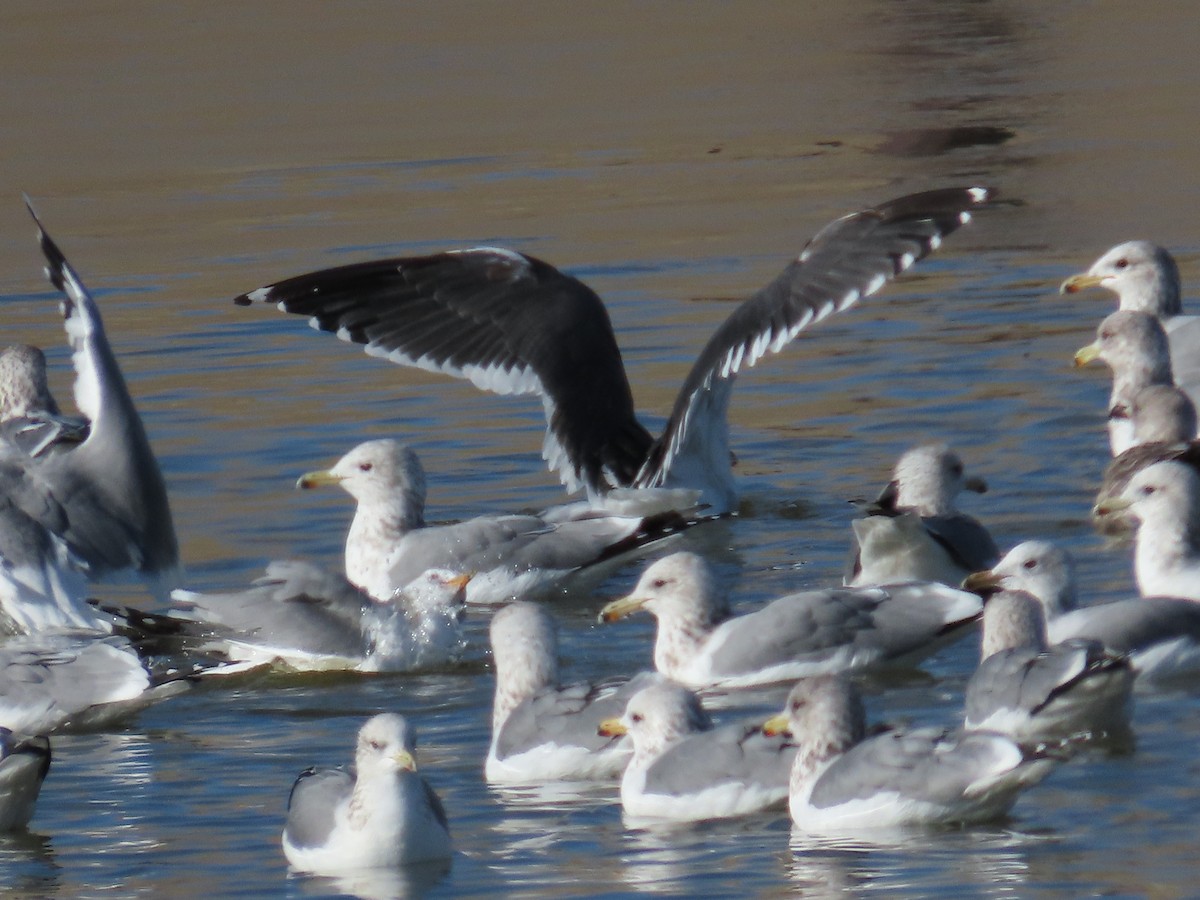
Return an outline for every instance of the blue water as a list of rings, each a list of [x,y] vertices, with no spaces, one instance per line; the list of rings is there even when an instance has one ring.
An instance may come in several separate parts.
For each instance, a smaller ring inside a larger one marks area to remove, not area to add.
[[[206,5],[181,3],[167,19],[135,4],[58,13],[30,5],[0,36],[8,77],[0,88],[12,202],[1,213],[0,292],[7,337],[48,347],[60,396],[69,394],[69,361],[16,189],[33,193],[47,226],[96,293],[169,483],[191,587],[244,585],[271,558],[295,556],[336,564],[351,511],[347,497],[294,492],[293,479],[369,437],[402,436],[426,459],[433,520],[545,506],[562,494],[541,464],[542,412],[536,400],[482,396],[469,386],[395,368],[267,308],[234,309],[230,297],[287,274],[376,256],[490,242],[542,256],[586,279],[606,299],[646,423],[660,424],[695,353],[737,299],[766,283],[825,221],[851,208],[929,186],[997,184],[1002,200],[896,286],[804,336],[739,380],[730,419],[744,497],[741,517],[690,533],[682,544],[707,554],[742,609],[800,587],[838,582],[855,498],[877,492],[900,451],[928,439],[948,440],[992,489],[962,502],[1006,546],[1031,537],[1059,540],[1077,555],[1085,600],[1098,603],[1131,594],[1129,548],[1107,545],[1089,529],[1088,508],[1105,461],[1106,372],[1070,368],[1110,301],[1057,296],[1056,285],[1119,240],[1147,236],[1170,245],[1193,282],[1200,253],[1190,23],[1116,4],[859,2],[818,9],[768,4],[620,5],[604,10],[530,4],[445,12],[409,4],[322,8],[322,19],[270,2],[213,19]],[[786,812],[662,831],[625,828],[612,784],[571,796],[489,789],[482,780],[491,698],[483,616],[474,618],[469,658],[456,670],[413,676],[250,677],[171,699],[112,733],[61,737],[29,835],[0,839],[0,884],[16,896],[620,895],[878,894],[885,896],[1181,896],[1193,893],[1200,719],[1194,690],[1138,696],[1134,748],[1096,748],[1062,767],[995,826],[828,842],[792,837]],[[457,850],[451,869],[353,884],[289,875],[278,842],[290,781],[308,764],[348,762],[357,725],[383,709],[405,713],[419,726],[421,766],[447,804]],[[647,667],[653,630],[649,619],[597,626],[595,610],[637,578],[635,561],[599,589],[558,601],[567,678],[594,678]],[[873,718],[953,723],[978,649],[968,640],[932,658],[921,673],[866,684]],[[1012,135],[1001,142],[949,147],[945,129],[987,125]],[[99,593],[142,602],[136,589],[100,588]],[[751,698],[763,713],[782,699],[771,692]]]

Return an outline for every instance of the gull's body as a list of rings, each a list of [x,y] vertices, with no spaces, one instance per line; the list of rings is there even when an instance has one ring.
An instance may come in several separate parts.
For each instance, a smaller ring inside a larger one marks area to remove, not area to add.
[[[62,310],[76,374],[74,393],[76,406],[89,422],[86,438],[67,451],[31,456],[16,443],[7,442],[0,453],[0,490],[6,497],[23,497],[20,508],[66,544],[75,563],[92,579],[133,571],[160,595],[178,579],[178,550],[164,481],[100,319],[99,309],[69,263],[39,224],[39,240],[48,264],[46,271],[51,282],[63,293]]]
[[[977,619],[983,606],[976,596],[935,583],[868,588],[837,588],[807,591],[782,597],[753,612],[734,616],[704,559],[692,553],[675,553],[649,566],[630,595],[607,604],[600,616],[608,622],[645,608],[659,620],[653,659],[658,673],[695,689],[717,685],[730,688],[783,682],[810,675],[916,661],[943,643],[964,634]]]
[[[603,720],[621,716],[630,697],[655,677],[642,675],[630,681],[595,685],[583,683],[560,686],[556,625],[547,612],[535,603],[517,601],[495,612],[490,627],[496,682],[493,707],[492,736],[484,773],[488,782],[525,784],[613,778],[623,771],[633,751],[627,739],[599,735],[597,728]]]
[[[915,447],[902,455],[895,468],[893,478],[865,517],[852,522],[855,538],[855,549],[845,583],[855,586],[893,584],[912,581],[934,581],[956,587],[966,575],[994,564],[1000,556],[990,534],[976,519],[958,510],[954,502],[963,489],[984,493],[987,488],[982,479],[966,476],[961,459],[943,443]]]
[[[779,352],[809,325],[857,303],[940,245],[991,193],[984,188],[954,188],[907,196],[838,219],[820,231],[776,279],[747,300],[716,330],[684,382],[662,435],[656,441],[635,416],[632,394],[608,315],[598,296],[584,284],[540,260],[506,249],[479,248],[416,258],[360,263],[295,277],[237,297],[236,303],[269,302],[288,312],[310,317],[310,323],[394,362],[467,379],[482,389],[503,393],[533,393],[542,398],[549,424],[542,454],[570,491],[583,487],[594,498],[615,487],[695,489],[712,514],[735,509],[726,413],[734,377],[768,353]]]
[[[375,601],[341,576],[301,561],[274,561],[267,567],[266,574],[245,591],[219,594],[175,590],[172,595],[177,615],[212,628],[208,646],[239,662],[271,664],[298,671],[348,669],[366,672],[417,670],[452,663],[462,652],[465,640],[461,625],[468,577],[435,568],[421,574],[386,602]]]
[[[385,713],[368,720],[359,731],[354,774],[341,769],[310,769],[300,775],[292,788],[282,840],[284,853],[293,869],[320,874],[337,874],[361,869],[390,868],[407,864],[450,859],[452,848],[445,812],[436,795],[415,769],[415,733],[402,716]]]
[[[1161,597],[1132,598],[1090,606],[1079,606],[1073,560],[1064,549],[1046,541],[1029,541],[1015,546],[992,570],[972,576],[967,586],[984,591],[1021,591],[1040,601],[1046,618],[1047,640],[1053,645],[1075,640],[1099,642],[1108,652],[1128,657],[1140,683],[1178,677],[1193,677],[1200,669],[1200,604],[1184,599]]]
[[[468,603],[492,604],[527,595],[545,592],[579,569],[627,552],[662,535],[655,517],[610,514],[586,509],[566,517],[523,515],[482,516],[452,525],[427,526],[424,521],[425,475],[414,450],[393,440],[374,440],[356,446],[327,471],[309,473],[299,480],[302,488],[336,483],[355,498],[358,507],[346,541],[345,572],[350,581],[378,600],[384,600],[432,567],[474,574],[467,588]],[[661,518],[668,527],[685,524],[672,512]]]
[[[757,726],[735,725],[714,728],[695,695],[680,686],[665,681],[640,690],[629,701],[621,718],[601,724],[604,734],[629,734],[634,752],[621,780],[621,800],[624,811],[629,817],[685,821],[696,821],[745,815],[784,803],[794,749],[786,739],[765,736]]]
[[[862,702],[850,681],[840,676],[825,676],[799,681],[789,695],[785,712],[767,722],[763,730],[772,734],[787,729],[798,746],[790,778],[789,807],[794,824],[802,830],[818,832],[912,826],[967,824],[995,819],[1007,814],[1021,790],[1047,775],[1049,763],[1028,758],[1018,745],[1002,735],[972,732],[956,739],[935,728],[888,731],[868,739]]]
[[[0,833],[25,828],[32,817],[41,786],[49,770],[51,758],[49,743],[44,737],[21,737],[14,735],[10,729],[0,726]]]
[[[1018,591],[1001,591],[987,598],[983,617],[981,662],[965,690],[965,728],[1003,733],[1022,745],[1124,733],[1128,732],[1134,672],[1126,657],[1109,654],[1099,642],[1075,640],[1048,646],[1045,635],[1045,613],[1035,597]]]

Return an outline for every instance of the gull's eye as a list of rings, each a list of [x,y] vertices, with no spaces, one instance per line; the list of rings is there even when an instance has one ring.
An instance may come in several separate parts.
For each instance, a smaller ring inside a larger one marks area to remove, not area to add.
[[[360,463],[358,467],[360,471],[366,472],[370,472],[373,468],[373,464],[369,462]]]
[[[1123,270],[1129,267],[1130,264],[1127,258],[1122,257],[1115,262],[1114,267],[1119,270]]]
[[[804,699],[800,698],[793,700],[790,707],[793,712],[799,711],[805,707],[806,703]]]
[[[1144,496],[1150,496],[1154,494],[1157,490],[1155,486],[1151,485],[1146,485],[1141,488],[1140,493]]]
[[[384,742],[374,739],[368,740],[368,746],[373,750],[377,751],[381,751],[385,748]]]
[[[639,723],[643,721],[643,715],[635,712],[630,714],[630,718],[631,722],[635,723]]]
[[[1036,559],[1029,559],[1023,562],[1023,568],[1030,570],[1037,568],[1038,564]]]
[[[657,588],[662,588],[668,584],[668,580],[661,578],[655,578],[652,583],[652,587]]]

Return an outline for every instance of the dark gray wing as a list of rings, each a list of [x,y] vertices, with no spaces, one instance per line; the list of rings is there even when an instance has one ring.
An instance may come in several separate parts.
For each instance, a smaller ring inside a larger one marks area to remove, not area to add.
[[[1161,642],[1182,638],[1200,642],[1200,603],[1183,599],[1156,597],[1123,600],[1082,608],[1057,617],[1048,624],[1048,637],[1055,642],[1074,638],[1098,641],[1113,653],[1132,654]]]
[[[742,304],[721,324],[701,352],[680,391],[662,436],[656,441],[636,481],[641,487],[666,485],[673,464],[679,455],[704,452],[700,446],[710,442],[697,439],[692,447],[694,432],[727,428],[725,418],[731,383],[738,372],[755,364],[764,354],[779,352],[811,324],[849,308],[940,246],[941,240],[970,220],[970,212],[994,194],[985,188],[953,188],[908,195],[838,219],[823,228],[777,278]],[[710,465],[729,468],[726,450],[726,458],[709,460]],[[728,440],[711,442],[723,451]]]
[[[90,425],[84,420],[58,415],[45,414],[37,416],[20,416],[0,423],[0,438],[32,457],[71,450],[86,440],[90,432]]]
[[[730,782],[787,789],[796,749],[784,736],[766,736],[758,725],[731,725],[692,735],[671,747],[650,765],[646,771],[645,792],[651,794],[686,796],[716,785]]]
[[[987,529],[974,518],[962,513],[950,516],[921,517],[927,531],[947,552],[953,561],[969,572],[975,572],[989,569],[1000,560],[999,550]]]
[[[1044,651],[1022,648],[1004,650],[990,656],[982,662],[967,684],[965,695],[966,720],[970,722],[981,723],[999,710],[1018,710],[1034,716],[1055,699],[1069,692],[1082,681],[1117,668],[1128,668],[1127,660],[1109,655],[1098,641],[1073,640],[1069,642],[1056,644]]]
[[[0,727],[0,831],[7,831],[25,827],[32,817],[40,788],[50,768],[51,756],[49,743],[45,737],[17,738],[8,728]]]
[[[335,824],[335,813],[337,806],[351,795],[355,781],[354,777],[343,769],[320,769],[310,768],[300,774],[293,785],[289,796],[284,832],[285,839],[295,847],[301,848],[322,846],[328,841]]]
[[[258,301],[274,303],[283,311],[309,317],[312,326],[365,346],[368,353],[397,363],[468,379],[482,389],[503,393],[536,393],[544,399],[548,421],[546,458],[571,490],[583,483],[593,493],[632,483],[652,440],[635,418],[632,396],[611,324],[602,302],[588,286],[543,261],[508,250],[483,248],[421,257],[354,264],[291,278],[235,298],[239,306]]]

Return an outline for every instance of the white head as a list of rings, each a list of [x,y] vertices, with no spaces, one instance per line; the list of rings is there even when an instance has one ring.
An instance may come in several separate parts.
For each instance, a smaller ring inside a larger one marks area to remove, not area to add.
[[[360,782],[384,774],[400,771],[416,771],[416,733],[403,716],[396,714],[380,714],[369,719],[361,728],[358,734],[355,763]]]
[[[1146,385],[1173,383],[1168,341],[1165,332],[1157,319],[1145,313],[1135,311],[1119,310],[1105,318],[1098,327],[1096,341],[1078,351],[1075,356],[1076,366],[1082,366],[1096,359],[1102,360],[1113,372],[1114,386],[1129,392],[1130,398]]]
[[[413,448],[394,440],[381,439],[361,443],[346,454],[330,469],[307,473],[299,479],[298,486],[305,489],[331,484],[341,486],[358,502],[360,510],[367,508],[402,520],[406,527],[418,527],[422,524],[426,493],[426,480],[422,465]]]
[[[982,479],[966,476],[961,458],[946,445],[938,443],[919,446],[904,453],[897,462],[894,473],[897,507],[912,510],[923,516],[951,515],[955,513],[955,499],[964,488],[981,494],[987,490],[987,485]]]
[[[1200,536],[1200,477],[1192,467],[1182,462],[1163,461],[1144,468],[1133,476],[1120,498],[1130,514],[1140,522],[1139,535],[1149,525],[1162,534],[1169,534],[1194,543],[1193,539]]]
[[[617,728],[611,720],[601,725],[602,733],[613,734],[628,733],[634,747],[635,761],[648,761],[657,757],[670,747],[690,735],[712,729],[712,723],[696,695],[680,685],[667,681],[659,681],[641,690],[630,699]]]
[[[713,572],[705,560],[697,554],[685,551],[672,554],[653,563],[647,568],[630,594],[606,605],[599,614],[603,621],[614,621],[639,610],[646,610],[662,621],[677,621],[702,630],[711,628],[729,617],[730,611],[727,599],[719,592]]]
[[[57,415],[59,410],[48,388],[45,357],[39,348],[29,345],[11,345],[0,351],[0,422],[33,414],[46,412]]]
[[[471,573],[457,573],[448,569],[432,568],[424,572],[408,584],[397,594],[397,598],[410,610],[419,613],[435,613],[456,610],[461,613],[466,601],[466,588],[472,577]]]
[[[1161,247],[1146,241],[1131,241],[1114,246],[1098,259],[1085,274],[1073,276],[1062,284],[1063,293],[1073,293],[1089,287],[1100,287],[1118,294],[1120,309],[1143,312],[1159,317],[1169,317],[1181,313],[1180,280],[1177,265],[1169,252]]]
[[[768,720],[763,727],[764,732],[772,735],[788,731],[798,748],[795,777],[798,769],[807,775],[820,763],[846,751],[863,740],[866,734],[866,716],[860,693],[850,679],[843,674],[831,674],[800,679],[789,693],[782,713]]]
[[[964,588],[982,593],[989,593],[997,591],[1025,592],[1041,603],[1048,619],[1074,609],[1077,605],[1074,563],[1069,554],[1063,549],[1048,541],[1026,541],[1013,548],[990,570],[969,576],[964,583]]]

